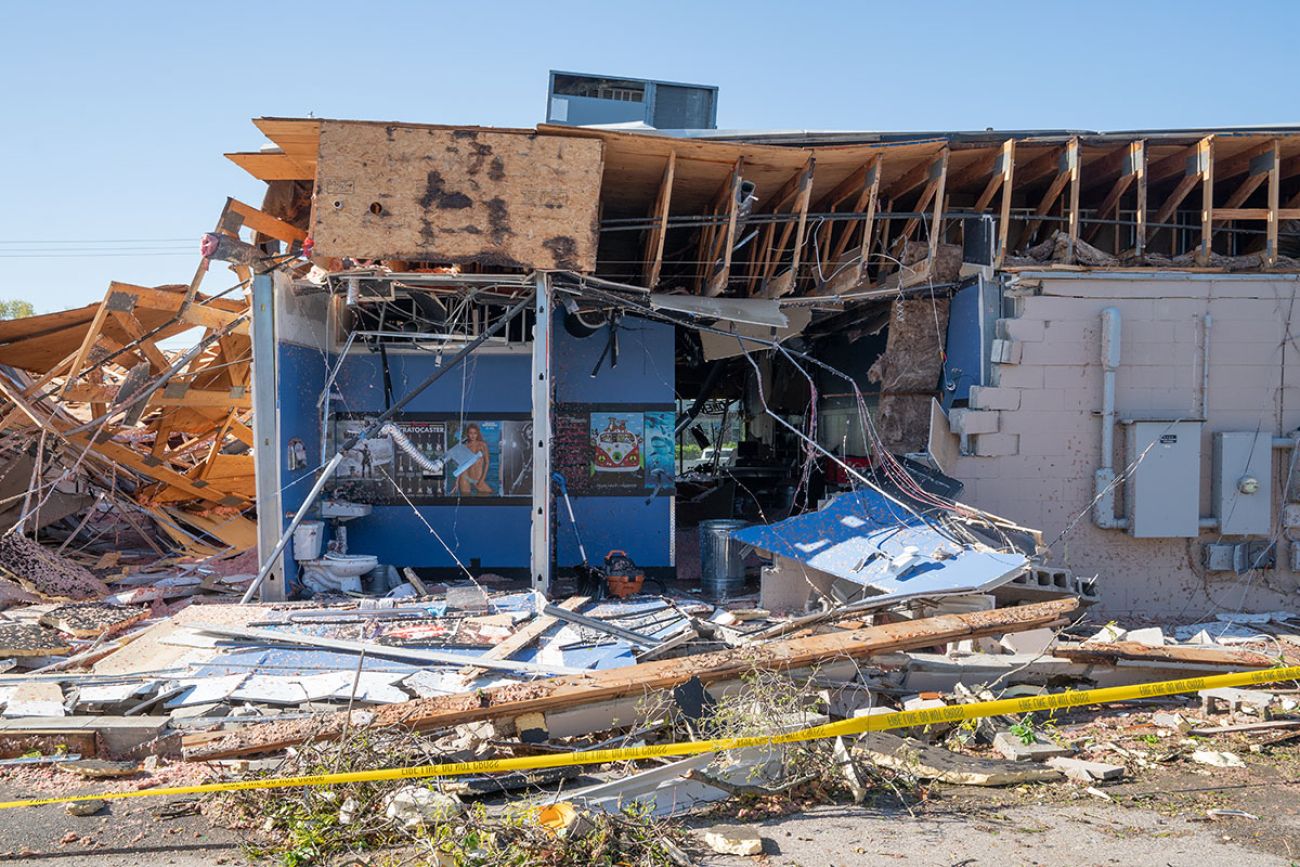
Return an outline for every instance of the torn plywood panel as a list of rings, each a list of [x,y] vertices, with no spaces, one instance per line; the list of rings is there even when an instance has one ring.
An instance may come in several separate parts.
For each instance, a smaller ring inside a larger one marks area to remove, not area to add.
[[[476,264],[491,267],[554,269],[590,272],[595,270],[603,145],[597,140],[541,135],[530,132],[324,121],[321,125],[316,197],[311,230],[316,256]]]

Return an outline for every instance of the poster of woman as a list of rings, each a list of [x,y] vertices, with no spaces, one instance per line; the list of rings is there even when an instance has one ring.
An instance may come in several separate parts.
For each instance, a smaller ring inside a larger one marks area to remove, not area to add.
[[[452,445],[461,444],[481,457],[462,470],[452,474],[448,479],[448,493],[459,496],[471,497],[484,496],[500,496],[501,444],[501,421],[467,421],[457,428],[453,426]]]

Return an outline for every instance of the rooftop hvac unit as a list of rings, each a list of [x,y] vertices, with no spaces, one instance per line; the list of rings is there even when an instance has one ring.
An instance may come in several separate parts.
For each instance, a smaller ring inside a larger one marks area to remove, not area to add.
[[[657,129],[716,129],[717,87],[579,73],[551,71],[546,122],[574,126],[642,123]]]

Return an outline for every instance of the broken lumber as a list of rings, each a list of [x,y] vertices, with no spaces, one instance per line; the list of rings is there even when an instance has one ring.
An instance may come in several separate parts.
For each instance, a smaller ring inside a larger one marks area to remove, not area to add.
[[[515,654],[528,647],[536,641],[548,630],[560,621],[551,615],[543,613],[536,616],[528,623],[503,641],[491,648],[479,658],[490,660],[508,660]],[[558,604],[558,608],[571,611],[577,610],[589,601],[589,596],[573,596]],[[481,666],[467,666],[458,673],[466,684],[489,670]]]
[[[370,725],[376,728],[396,726],[427,730],[485,720],[512,719],[523,714],[569,708],[668,689],[697,677],[705,683],[735,679],[753,670],[798,670],[837,660],[858,659],[886,652],[930,647],[956,640],[994,635],[1058,624],[1079,605],[1071,598],[1018,607],[950,615],[811,636],[579,674],[394,704],[374,709]],[[221,735],[193,735],[182,742],[188,759],[207,760],[278,751],[306,740],[331,740],[340,737],[348,726],[346,711],[322,717],[255,725]]]
[[[1121,660],[1156,664],[1169,662],[1188,663],[1213,667],[1246,668],[1265,668],[1273,666],[1275,660],[1263,654],[1238,649],[1192,646],[1169,646],[1155,647],[1135,642],[1117,642],[1058,645],[1053,651],[1054,656],[1080,663],[1112,665]]]

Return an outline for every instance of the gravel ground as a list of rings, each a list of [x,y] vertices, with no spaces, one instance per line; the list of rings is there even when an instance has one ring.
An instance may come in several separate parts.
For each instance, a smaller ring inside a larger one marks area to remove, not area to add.
[[[1046,867],[1090,867],[1094,865],[1141,865],[1263,867],[1294,862],[1258,851],[1237,836],[1244,820],[1223,820],[1212,825],[1164,817],[1154,811],[1127,809],[1101,803],[1096,806],[1045,805],[1014,808],[996,815],[930,809],[914,818],[907,813],[840,807],[819,808],[756,825],[764,840],[764,854],[759,859],[714,855],[701,863],[710,866],[752,864],[812,867],[898,863],[939,867],[966,865],[1042,865]]]
[[[1066,782],[993,789],[950,786],[933,787],[926,802],[913,804],[911,813],[888,795],[867,808],[842,805],[815,807],[766,820],[746,820],[764,837],[764,854],[756,859],[707,855],[701,866],[836,867],[898,863],[952,867],[975,865],[1167,865],[1171,867],[1224,864],[1239,867],[1300,864],[1300,748],[1278,749],[1268,756],[1252,755],[1242,743],[1238,751],[1248,760],[1245,768],[1219,769],[1181,762],[1156,765],[1104,790],[1113,800],[1102,800]],[[239,833],[214,826],[201,814],[166,817],[167,808],[186,803],[185,797],[111,802],[94,817],[72,817],[61,804],[0,813],[0,863],[176,867],[245,864]],[[67,780],[50,770],[50,779],[0,779],[0,800],[58,791],[71,794],[104,790],[105,782]],[[1207,810],[1240,809],[1259,818],[1209,818]],[[696,828],[737,821],[722,817],[692,819]]]

